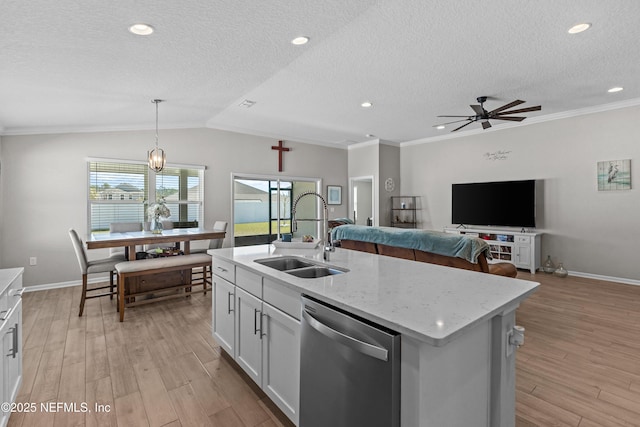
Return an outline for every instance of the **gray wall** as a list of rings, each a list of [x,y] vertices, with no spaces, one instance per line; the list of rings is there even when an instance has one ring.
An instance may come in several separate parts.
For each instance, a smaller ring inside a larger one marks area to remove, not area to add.
[[[350,178],[366,176],[374,176],[374,182],[373,191],[375,199],[374,225],[379,226],[390,226],[390,220],[391,196],[397,196],[401,195],[400,174],[400,147],[390,145],[381,140],[375,140],[349,148],[348,173]],[[395,183],[395,189],[391,192],[386,191],[385,186],[385,182],[387,178],[392,178]]]
[[[391,196],[401,196],[401,190],[400,163],[400,147],[381,143],[379,146],[379,198],[380,202],[379,205],[380,212],[379,214],[381,226],[389,226],[391,222]],[[394,190],[390,192],[385,189],[385,181],[389,178],[393,178],[395,185]]]
[[[80,276],[76,258],[66,230],[74,227],[82,236],[86,235],[87,213],[87,157],[144,160],[147,152],[154,144],[154,131],[121,132],[83,133],[2,137],[2,175],[3,207],[0,219],[0,266],[4,268],[25,266],[24,282],[26,286],[78,281]],[[160,146],[165,149],[169,163],[205,165],[205,224],[212,224],[216,220],[231,221],[231,172],[239,173],[322,178],[324,188],[327,184],[347,186],[347,150],[286,141],[284,145],[292,149],[284,155],[284,172],[277,173],[277,152],[271,150],[271,145],[278,143],[272,139],[210,129],[160,130]],[[334,206],[333,218],[347,216],[346,204]],[[90,257],[96,258],[109,255],[106,251],[95,250],[89,252]],[[32,255],[38,258],[37,266],[29,266],[29,259]]]
[[[406,144],[401,148],[402,193],[421,196],[423,229],[441,229],[451,223],[451,183],[530,179],[541,180],[543,185],[538,212],[538,230],[545,233],[542,239],[542,259],[550,254],[555,262],[561,261],[569,271],[618,278],[640,280],[640,270],[637,266],[640,249],[640,197],[638,191],[638,165],[640,161],[640,106],[538,123],[509,129],[484,132],[466,137],[421,144]],[[597,191],[596,178],[596,162],[632,158],[632,189],[625,191]],[[492,160],[490,155],[503,152],[501,160]]]

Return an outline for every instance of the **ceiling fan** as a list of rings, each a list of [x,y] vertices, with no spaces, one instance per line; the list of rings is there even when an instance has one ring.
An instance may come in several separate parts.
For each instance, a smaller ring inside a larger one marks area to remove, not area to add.
[[[463,119],[437,125],[433,126],[436,127],[466,121],[466,123],[451,131],[453,132],[457,131],[472,123],[480,121],[484,130],[491,127],[490,120],[523,121],[526,117],[520,116],[516,117],[508,115],[541,110],[541,106],[537,106],[508,111],[507,110],[526,102],[521,100],[516,100],[491,111],[487,111],[483,105],[487,98],[486,96],[481,96],[477,98],[478,105],[470,105],[476,114],[475,115],[465,116],[441,115],[436,117],[447,117],[452,118],[459,117],[463,117]]]

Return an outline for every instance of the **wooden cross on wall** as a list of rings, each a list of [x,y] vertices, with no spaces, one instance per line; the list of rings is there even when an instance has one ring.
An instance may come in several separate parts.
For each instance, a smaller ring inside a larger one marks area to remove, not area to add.
[[[283,152],[287,152],[290,151],[290,148],[283,147],[283,141],[279,140],[281,141],[278,141],[278,146],[272,146],[271,149],[273,150],[277,150],[278,152],[278,171],[281,172],[283,171]]]

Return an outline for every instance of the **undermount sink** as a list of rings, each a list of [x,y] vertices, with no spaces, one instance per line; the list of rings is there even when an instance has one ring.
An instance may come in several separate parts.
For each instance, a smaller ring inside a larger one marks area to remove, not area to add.
[[[297,257],[283,257],[279,258],[271,258],[255,260],[253,261],[263,265],[292,275],[301,278],[317,278],[349,272],[348,270],[332,266],[321,265],[301,259]]]
[[[287,273],[300,278],[317,278],[332,275],[341,274],[345,272],[334,268],[330,268],[319,266],[314,266],[312,267],[301,268],[295,270],[287,271]]]
[[[282,258],[274,258],[259,260],[255,260],[255,262],[280,271],[283,271],[301,268],[314,266],[315,264],[301,260],[297,258],[293,257],[284,257]]]

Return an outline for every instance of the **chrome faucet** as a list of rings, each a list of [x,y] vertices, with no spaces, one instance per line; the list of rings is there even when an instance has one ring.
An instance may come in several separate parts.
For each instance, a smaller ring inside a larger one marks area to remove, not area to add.
[[[328,236],[328,210],[326,201],[322,195],[314,191],[306,191],[297,196],[293,204],[292,211],[292,222],[291,226],[292,232],[297,231],[297,221],[323,221],[323,258],[326,262],[330,260],[330,252],[334,252],[335,250]],[[322,201],[324,214],[323,218],[303,219],[296,219],[296,208],[299,201],[304,197],[310,195],[318,197]]]

